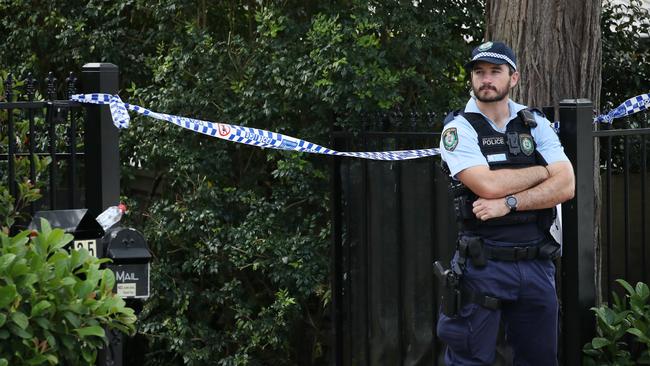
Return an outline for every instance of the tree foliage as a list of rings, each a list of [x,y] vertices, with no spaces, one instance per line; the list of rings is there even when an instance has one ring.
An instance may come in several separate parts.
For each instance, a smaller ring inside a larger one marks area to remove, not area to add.
[[[639,0],[631,0],[627,2],[608,1],[603,2],[602,28],[603,34],[603,73],[602,78],[603,90],[601,98],[602,113],[607,113],[628,99],[638,95],[650,93],[650,25],[650,10]],[[614,173],[622,173],[625,168],[625,137],[616,137],[611,140],[612,169]],[[628,128],[649,127],[650,115],[646,110],[624,118],[614,119],[613,128]],[[640,172],[644,167],[642,158],[644,145],[649,146],[646,140],[637,140],[628,147],[630,151],[629,168],[631,172]],[[605,162],[607,158],[606,149],[601,149],[601,162]]]
[[[648,80],[650,80],[650,11],[641,0],[631,0],[627,2],[618,2],[607,0],[603,2],[602,26],[603,38],[603,70],[602,77],[603,89],[601,105],[606,113],[609,108],[614,108],[627,99],[634,96],[650,92]]]

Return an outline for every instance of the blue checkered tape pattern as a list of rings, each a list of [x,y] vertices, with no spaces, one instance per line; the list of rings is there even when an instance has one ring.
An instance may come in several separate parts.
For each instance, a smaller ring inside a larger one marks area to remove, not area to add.
[[[636,96],[625,101],[617,107],[606,114],[601,115],[596,117],[594,121],[596,123],[605,123],[612,124],[614,119],[624,117],[650,108],[650,93]]]
[[[120,129],[129,127],[130,119],[128,111],[132,111],[147,116],[172,123],[180,127],[210,136],[226,140],[264,148],[268,148],[337,156],[353,157],[373,160],[392,161],[406,160],[432,156],[440,154],[438,148],[415,150],[408,150],[373,152],[339,152],[304,140],[274,132],[254,128],[200,120],[184,117],[155,112],[139,106],[122,102],[119,96],[99,93],[79,94],[72,95],[71,100],[83,103],[104,105],[108,104],[110,109],[114,125]]]

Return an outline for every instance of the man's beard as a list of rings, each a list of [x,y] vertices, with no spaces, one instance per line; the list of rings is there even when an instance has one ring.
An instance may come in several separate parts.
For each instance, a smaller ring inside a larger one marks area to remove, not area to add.
[[[473,91],[475,96],[478,101],[485,103],[491,103],[500,101],[504,99],[508,96],[510,89],[509,85],[501,91],[496,88],[497,87],[491,86],[483,86],[477,90],[473,85]],[[486,96],[481,96],[480,92],[487,89],[495,91],[496,95],[490,97]]]

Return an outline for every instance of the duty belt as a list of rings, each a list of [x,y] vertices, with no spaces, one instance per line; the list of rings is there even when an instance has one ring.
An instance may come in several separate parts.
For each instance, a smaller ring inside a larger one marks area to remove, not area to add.
[[[459,262],[462,266],[469,258],[473,265],[478,268],[483,267],[487,264],[487,260],[507,261],[531,260],[536,259],[554,259],[558,257],[560,252],[560,246],[551,239],[541,244],[532,246],[525,246],[503,247],[484,245],[483,240],[479,237],[461,237],[458,242]]]
[[[497,247],[487,246],[483,245],[483,250],[487,259],[503,261],[509,261],[530,260],[538,258],[540,253],[540,246],[512,247]]]

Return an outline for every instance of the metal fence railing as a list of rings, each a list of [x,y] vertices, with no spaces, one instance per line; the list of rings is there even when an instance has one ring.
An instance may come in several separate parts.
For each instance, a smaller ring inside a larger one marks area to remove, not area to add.
[[[647,211],[648,201],[648,163],[650,136],[647,115],[641,114],[616,120],[613,125],[604,125],[602,129],[593,132],[594,137],[599,140],[601,146],[599,167],[602,186],[601,204],[603,209],[601,217],[601,256],[599,266],[603,299],[610,302],[612,290],[621,293],[622,288],[614,283],[619,277],[634,284],[639,281],[650,282],[650,273],[648,273],[650,238],[649,232],[650,222]]]
[[[47,208],[75,208],[82,204],[81,191],[78,172],[84,156],[83,147],[83,109],[78,103],[57,99],[57,80],[51,73],[45,78],[46,92],[40,93],[36,88],[36,81],[30,74],[23,80],[15,80],[10,73],[4,80],[4,101],[0,103],[0,133],[7,142],[0,151],[0,172],[11,195],[17,198],[17,182],[27,181],[41,189],[42,199],[28,207],[31,215],[36,209]],[[71,73],[64,83],[64,94],[69,95],[75,93],[76,78]],[[47,169],[40,169],[41,165]]]
[[[119,201],[119,156],[117,131],[112,124],[108,107],[86,106],[69,100],[71,95],[77,92],[80,84],[80,92],[97,92],[102,90],[112,93],[117,91],[117,66],[110,64],[88,64],[83,67],[79,81],[72,73],[61,82],[51,73],[40,82],[30,74],[23,78],[16,78],[9,73],[3,78],[4,98],[0,98],[0,139],[7,142],[0,145],[0,180],[14,198],[19,199],[25,192],[20,193],[18,182],[27,182],[41,192],[41,199],[22,209],[31,215],[37,210],[65,209],[86,207],[95,215]],[[15,223],[19,227],[26,223]]]

